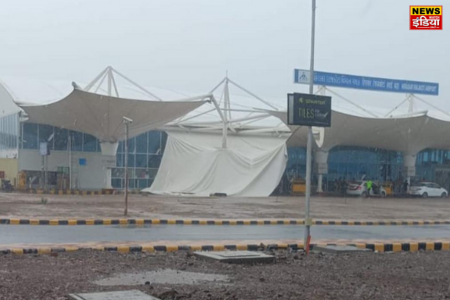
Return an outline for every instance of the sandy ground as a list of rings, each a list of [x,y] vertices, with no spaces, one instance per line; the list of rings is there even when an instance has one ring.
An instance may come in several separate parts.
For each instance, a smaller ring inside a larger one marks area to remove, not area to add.
[[[93,251],[81,251],[81,252],[34,256],[30,255],[17,256],[9,255],[0,255],[0,299],[29,300],[67,300],[68,293],[85,293],[136,289],[164,300],[194,299],[198,300],[213,299],[237,300],[268,299],[292,300],[303,299],[319,300],[344,299],[421,299],[448,299],[450,295],[449,283],[450,279],[450,252],[384,253],[338,254],[312,254],[307,257],[302,253],[280,251],[274,252],[276,259],[275,263],[250,265],[233,265],[201,260],[188,252],[123,254]],[[157,270],[159,275],[155,277],[145,272]],[[191,282],[198,277],[197,281]]]
[[[233,198],[201,198],[130,195],[129,200],[129,218],[173,218],[218,219],[299,218],[304,218],[304,197]],[[414,220],[450,220],[450,199],[438,199],[377,198],[365,199],[361,198],[313,197],[311,205],[313,219],[338,220],[344,219],[357,220],[384,220],[391,219]],[[73,196],[37,195],[14,193],[0,193],[0,218],[31,218],[50,219],[57,218],[61,219],[72,218],[118,218],[123,217],[124,200],[122,195],[102,196]],[[41,203],[41,198],[49,199],[46,205]]]

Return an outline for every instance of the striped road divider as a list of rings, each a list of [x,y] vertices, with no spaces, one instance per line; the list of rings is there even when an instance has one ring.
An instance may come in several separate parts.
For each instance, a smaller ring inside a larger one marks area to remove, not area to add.
[[[19,190],[16,192],[26,192],[31,194],[44,195],[60,195],[58,196],[67,195],[87,196],[104,195],[118,195],[123,194],[123,191],[103,190],[57,190],[53,189],[46,191],[39,189],[29,189],[27,190],[22,190],[24,191]],[[140,190],[131,190],[130,189],[129,194],[140,194]]]
[[[15,247],[0,249],[0,254],[14,254],[18,255],[27,254],[45,254],[71,252],[86,250],[92,250],[113,252],[126,253],[157,252],[197,251],[223,251],[227,250],[232,251],[240,250],[253,251],[280,250],[286,249],[299,250],[304,249],[303,244],[270,244],[266,245],[262,244],[216,244],[214,245],[133,245],[127,246],[121,245],[117,245],[85,247],[70,246],[56,247],[35,247],[31,248]],[[346,245],[355,246],[362,249],[369,249],[375,252],[406,252],[429,251],[450,251],[450,241],[416,241],[414,242],[389,242],[367,243],[357,243],[337,244],[333,243],[321,244],[311,244],[310,249],[314,250],[314,246],[327,246]]]
[[[211,220],[170,219],[82,219],[33,219],[11,218],[0,218],[0,224],[5,225],[161,225],[249,225],[305,225],[304,219],[273,219],[241,220],[223,220],[219,219]],[[438,220],[439,221],[411,220],[396,220],[374,221],[365,221],[339,220],[335,221],[319,220],[313,220],[313,225],[329,225],[352,226],[413,226],[436,225],[450,225],[450,221]]]

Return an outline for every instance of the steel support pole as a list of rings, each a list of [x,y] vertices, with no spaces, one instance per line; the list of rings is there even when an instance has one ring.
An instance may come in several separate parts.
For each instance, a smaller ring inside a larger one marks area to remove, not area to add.
[[[45,157],[46,156],[42,155],[42,160],[41,165],[42,163],[41,178],[42,176],[40,185],[42,190],[44,190],[45,186]]]
[[[44,181],[44,191],[47,192],[48,190],[48,155],[44,156],[45,158],[45,164]]]
[[[69,151],[69,190],[72,190],[72,136],[69,131],[68,147]]]
[[[227,111],[225,110],[223,113],[223,122],[222,141],[222,147],[223,149],[227,148],[227,144],[228,126],[228,118]],[[228,77],[226,77],[224,88],[224,109],[228,109],[229,98],[228,81]]]
[[[125,123],[126,129],[126,137],[124,145],[125,145],[125,205],[124,216],[127,216],[128,210],[128,188],[129,184],[128,173],[128,142],[129,130],[129,126],[128,122]]]
[[[312,221],[310,215],[310,203],[311,187],[312,151],[312,140],[313,138],[312,133],[312,129],[310,126],[308,129],[307,146],[306,169],[306,180],[305,203],[305,223],[306,227],[304,241],[305,248],[309,243],[311,233],[310,230]]]
[[[305,204],[305,234],[304,241],[305,249],[309,252],[309,250],[305,247],[309,247],[310,238],[311,232],[311,227],[312,221],[310,215],[310,206],[311,184],[312,162],[312,139],[313,141],[312,127],[310,126],[308,127],[307,148],[306,171],[306,181]],[[309,90],[309,94],[313,95],[314,93],[313,89],[314,83],[314,56],[315,34],[315,20],[316,0],[312,0],[312,12],[311,35],[310,74]]]

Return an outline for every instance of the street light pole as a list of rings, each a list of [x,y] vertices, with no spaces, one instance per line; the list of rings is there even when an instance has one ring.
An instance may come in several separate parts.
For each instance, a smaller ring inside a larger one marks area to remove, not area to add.
[[[128,176],[129,178],[128,171],[128,147],[129,129],[129,125],[134,121],[128,118],[124,117],[123,118],[123,123],[125,124],[126,136],[124,144],[125,144],[125,205],[124,216],[127,216],[128,212],[128,189],[129,183]]]
[[[310,206],[311,184],[312,162],[312,139],[313,141],[312,127],[308,125],[307,147],[306,170],[306,180],[305,203],[305,223],[306,227],[305,230],[304,245],[307,253],[309,253],[309,248],[311,236],[310,234],[311,230],[312,220],[310,216]],[[313,95],[314,77],[314,56],[315,34],[315,20],[316,0],[312,0],[312,13],[311,36],[311,46],[310,63],[309,94]]]

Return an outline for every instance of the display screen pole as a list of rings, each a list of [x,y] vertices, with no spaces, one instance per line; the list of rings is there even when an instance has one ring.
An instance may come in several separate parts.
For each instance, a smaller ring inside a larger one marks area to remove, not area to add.
[[[307,253],[309,253],[309,249],[311,237],[311,225],[312,221],[310,215],[310,201],[311,189],[312,155],[312,142],[313,136],[312,131],[312,127],[308,125],[307,146],[306,173],[306,181],[305,204],[305,231],[304,246]],[[310,63],[309,94],[313,95],[314,77],[314,55],[315,33],[315,20],[316,0],[312,0],[312,13],[311,36],[311,52]]]

